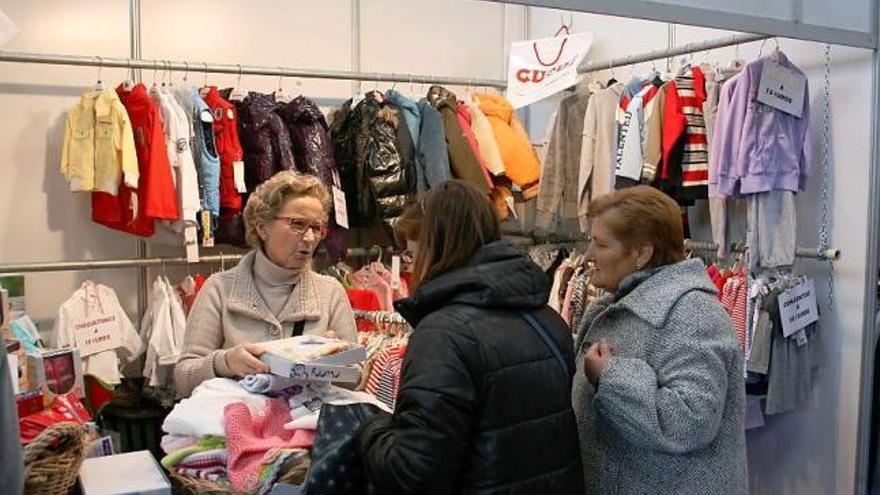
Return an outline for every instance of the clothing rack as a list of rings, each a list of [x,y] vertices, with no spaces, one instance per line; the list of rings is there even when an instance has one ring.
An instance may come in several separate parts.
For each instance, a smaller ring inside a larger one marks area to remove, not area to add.
[[[702,42],[688,43],[682,46],[619,58],[601,61],[591,61],[578,67],[578,73],[589,73],[664,59],[732,46],[753,42],[767,40],[772,36],[748,34],[749,35],[733,35],[729,37]]]
[[[151,69],[155,72],[173,71],[191,73],[249,75],[323,79],[430,84],[485,87],[504,89],[508,85],[505,79],[471,78],[452,76],[430,76],[407,73],[386,73],[296,68],[276,66],[255,66],[238,64],[139,59],[17,52],[0,51],[0,61],[5,62],[96,67],[105,68]]]
[[[541,239],[542,234],[538,232],[529,233],[518,231],[502,231],[503,235],[508,237],[525,238],[525,242],[520,244],[525,245],[541,246],[545,245],[556,246],[573,245],[587,242],[586,237],[576,237],[561,235],[552,232],[547,234],[546,239]],[[842,255],[841,250],[833,247],[825,248],[818,248],[796,247],[795,254],[797,258],[817,259],[825,261],[838,261]],[[686,238],[684,245],[686,251],[698,251],[713,252],[719,250],[719,245],[711,242],[694,241]],[[730,251],[734,253],[742,253],[746,251],[745,245],[734,244]]]
[[[795,257],[800,258],[817,259],[825,261],[836,261],[840,259],[841,255],[841,250],[836,248],[816,248],[796,247],[795,252]],[[709,252],[718,251],[719,247],[717,243],[685,240],[685,249],[689,251],[702,251]],[[744,253],[746,250],[745,246],[734,244],[730,252],[737,253]]]
[[[31,262],[0,265],[0,274],[73,271],[82,271],[102,269],[141,268],[163,268],[171,266],[236,263],[243,258],[246,254],[201,255],[198,261],[191,262],[185,257],[167,257],[135,258],[46,262]],[[369,248],[352,248],[347,250],[346,257],[369,256],[392,252],[393,248],[383,248],[375,246]]]
[[[409,326],[409,323],[399,313],[390,311],[374,311],[354,310],[353,312],[356,320],[368,321],[372,323],[404,325]]]

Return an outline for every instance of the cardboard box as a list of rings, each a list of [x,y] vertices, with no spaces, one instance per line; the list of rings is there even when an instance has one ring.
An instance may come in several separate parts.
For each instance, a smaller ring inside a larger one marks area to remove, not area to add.
[[[288,356],[297,354],[296,350],[306,350],[310,344],[322,344],[333,343],[333,340],[319,337],[300,336],[261,344],[266,351],[260,359],[270,366],[270,373],[296,380],[324,382],[351,383],[359,383],[361,378],[361,369],[357,365],[366,359],[366,350],[361,346],[355,345],[348,349],[340,352],[316,358],[303,362],[292,359]]]
[[[80,484],[83,495],[119,495],[128,494],[151,495],[171,495],[171,485],[160,466],[149,451],[139,451],[129,453],[85,459],[80,470]]]
[[[34,354],[27,354],[27,373],[30,389],[38,389],[43,392],[46,405],[54,400],[55,395],[71,393],[75,393],[78,397],[84,397],[83,365],[78,348],[66,348],[52,351],[44,351]]]

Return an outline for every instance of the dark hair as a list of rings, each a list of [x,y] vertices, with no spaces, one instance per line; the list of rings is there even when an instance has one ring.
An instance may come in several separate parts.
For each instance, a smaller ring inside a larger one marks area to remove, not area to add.
[[[423,210],[423,197],[419,201],[409,204],[400,216],[395,221],[393,229],[395,240],[398,245],[405,246],[407,241],[415,241],[419,240],[421,223],[424,217]]]
[[[603,222],[617,239],[630,251],[637,244],[651,244],[654,248],[654,252],[646,267],[652,268],[675,263],[685,259],[684,250],[683,227],[681,211],[677,203],[661,191],[647,186],[637,186],[619,190],[595,199],[589,204],[588,217],[593,218],[603,215]]]
[[[487,197],[474,186],[458,180],[449,180],[430,190],[421,202],[423,215],[418,232],[418,247],[415,260],[414,285],[419,286],[443,274],[466,265],[474,253],[481,247],[501,238],[500,224],[495,212]]]

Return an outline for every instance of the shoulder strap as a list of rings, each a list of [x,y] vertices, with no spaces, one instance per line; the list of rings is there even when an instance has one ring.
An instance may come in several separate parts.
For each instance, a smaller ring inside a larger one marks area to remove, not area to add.
[[[303,334],[305,325],[305,320],[299,320],[294,323],[293,331],[292,332],[292,336],[300,336]]]
[[[540,336],[556,359],[567,376],[571,376],[572,374],[569,367],[564,358],[560,349],[541,324],[532,314],[525,312],[521,313],[521,315]]]

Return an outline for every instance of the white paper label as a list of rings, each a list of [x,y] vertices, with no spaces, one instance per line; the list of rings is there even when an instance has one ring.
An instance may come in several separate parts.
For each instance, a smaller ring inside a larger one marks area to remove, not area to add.
[[[347,212],[347,205],[345,195],[343,191],[334,185],[332,188],[333,195],[334,209],[336,224],[348,230],[349,226]]]
[[[782,321],[783,333],[784,337],[789,337],[796,332],[817,321],[819,317],[815,292],[815,287],[812,278],[784,292],[779,295],[779,305],[780,317]]]
[[[247,188],[245,180],[244,165],[244,161],[233,161],[234,180],[235,186],[238,193],[247,193]]]
[[[197,228],[193,225],[189,225],[184,229],[184,234],[187,259],[188,263],[197,263],[199,260],[199,251],[197,235]]]
[[[11,354],[7,354],[8,368],[10,372],[7,375],[12,387],[13,394],[16,395],[20,393],[20,385],[18,377],[19,371],[19,356],[13,353]]]
[[[506,196],[508,197],[505,197],[505,201],[514,219],[518,219],[518,217],[515,209],[515,205],[514,198],[510,196]]]
[[[802,347],[808,343],[808,339],[806,333],[806,331],[802,329],[795,333],[795,337],[797,342],[798,347]]]
[[[803,114],[804,100],[806,89],[806,77],[778,64],[768,60],[764,63],[759,84],[757,101],[800,118]]]
[[[400,279],[401,271],[401,260],[400,256],[394,255],[392,257],[391,276],[391,280],[390,285],[392,290],[399,290],[401,285],[401,277]]]
[[[116,319],[116,315],[101,315],[74,322],[74,339],[82,357],[86,357],[101,352],[118,348],[121,345],[118,330],[119,324]]]

